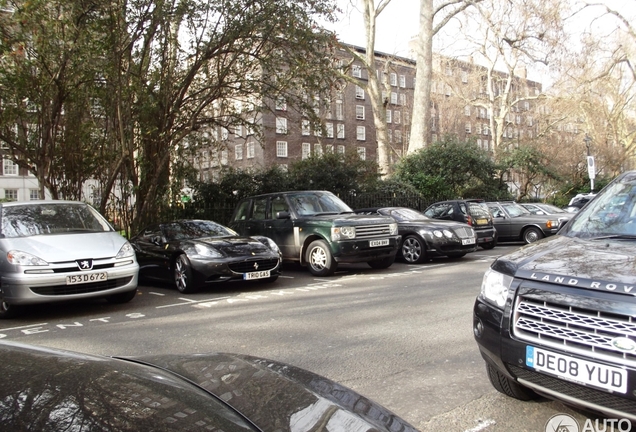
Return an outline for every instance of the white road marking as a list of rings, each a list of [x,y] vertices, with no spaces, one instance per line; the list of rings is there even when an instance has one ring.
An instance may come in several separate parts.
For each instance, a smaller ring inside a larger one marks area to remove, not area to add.
[[[155,292],[150,291],[150,292],[147,293],[150,294],[158,296],[164,296],[167,294]]]
[[[228,295],[227,297],[223,297],[219,298],[202,300],[198,301],[192,300],[190,299],[180,298],[178,299],[183,300],[186,302],[184,303],[178,303],[160,306],[157,306],[156,309],[178,306],[193,304],[211,302],[222,300],[230,298]]]
[[[0,332],[15,330],[26,329],[32,327],[34,327],[48,325],[48,323],[41,323],[37,324],[33,324],[24,326],[15,327],[0,329]]]
[[[489,419],[485,420],[479,420],[479,425],[478,425],[473,428],[465,430],[465,432],[477,432],[481,431],[490,426],[495,424],[497,423],[493,420]]]

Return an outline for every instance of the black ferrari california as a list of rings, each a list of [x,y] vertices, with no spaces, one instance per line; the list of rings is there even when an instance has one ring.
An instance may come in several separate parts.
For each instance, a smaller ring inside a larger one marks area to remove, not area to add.
[[[206,220],[179,220],[171,222],[153,225],[146,228],[130,240],[135,250],[140,269],[139,274],[140,278],[175,283],[178,290],[183,293],[191,293],[205,285],[233,280],[259,280],[272,283],[279,277],[281,265],[281,255],[278,246],[268,237],[257,236],[251,237],[239,235],[229,228],[215,222]]]
[[[265,432],[322,432],[418,432],[415,428],[385,408],[342,385],[303,369],[266,359],[236,354],[157,355],[129,358],[105,357],[4,341],[0,341],[0,373],[0,423],[5,431],[159,432],[186,431]]]

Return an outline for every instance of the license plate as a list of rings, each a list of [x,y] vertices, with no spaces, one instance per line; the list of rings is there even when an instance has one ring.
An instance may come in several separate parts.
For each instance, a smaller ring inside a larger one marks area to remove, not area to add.
[[[476,219],[475,222],[476,225],[484,225],[488,223],[488,220],[486,219]]]
[[[376,247],[389,245],[389,239],[384,239],[382,240],[370,240],[369,245],[371,247]]]
[[[548,351],[531,346],[526,346],[526,365],[534,369],[569,381],[573,381],[614,392],[623,393],[627,393],[627,371],[620,368],[580,359]]]
[[[269,270],[265,271],[261,271],[245,273],[243,275],[243,279],[245,280],[249,280],[267,278],[271,276],[271,274]]]
[[[473,238],[469,238],[467,239],[462,239],[462,245],[466,245],[475,244],[475,239]]]
[[[88,283],[108,280],[107,273],[103,272],[101,273],[90,273],[75,275],[71,275],[66,277],[66,284],[69,285]]]

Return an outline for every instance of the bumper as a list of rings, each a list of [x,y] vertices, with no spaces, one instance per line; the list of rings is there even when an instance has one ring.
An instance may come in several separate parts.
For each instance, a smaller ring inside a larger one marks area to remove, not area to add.
[[[400,244],[401,236],[388,237],[389,245],[372,247],[371,248],[370,243],[378,239],[371,239],[335,242],[331,244],[333,257],[338,263],[350,263],[365,262],[387,258],[396,256]]]
[[[489,229],[475,229],[477,236],[477,241],[479,245],[492,242],[497,240],[497,232],[495,228],[491,228]]]
[[[481,354],[485,361],[501,373],[543,396],[561,401],[567,404],[601,413],[612,418],[626,418],[636,422],[636,368],[586,358],[570,353],[560,352],[551,347],[547,350],[564,355],[584,361],[590,361],[610,367],[626,369],[627,373],[627,391],[623,394],[600,389],[561,378],[556,374],[545,374],[525,365],[528,343],[514,339],[508,330],[510,321],[504,312],[477,298],[473,311],[473,331]]]
[[[138,274],[139,266],[135,261],[128,264],[101,270],[78,272],[34,274],[24,273],[6,273],[1,276],[0,289],[4,300],[11,304],[22,305],[100,297],[126,292],[136,289],[138,282]],[[90,274],[106,273],[106,279],[92,282],[73,284],[67,284],[67,276],[92,275]]]
[[[271,261],[275,261],[275,265],[263,265],[261,260],[257,261],[262,265],[257,266],[253,265],[253,261],[246,262],[242,259],[240,262],[230,261],[208,260],[196,260],[190,257],[195,284],[199,285],[219,283],[224,282],[245,280],[244,274],[249,273],[254,273],[265,270],[270,271],[270,277],[280,275],[281,273],[281,261],[280,257],[272,257]]]

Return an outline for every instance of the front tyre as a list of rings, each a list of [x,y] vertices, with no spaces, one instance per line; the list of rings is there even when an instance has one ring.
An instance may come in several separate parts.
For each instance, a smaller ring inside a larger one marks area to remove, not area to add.
[[[527,227],[523,233],[523,241],[527,244],[537,241],[544,237],[543,233],[537,228],[535,227]]]
[[[181,254],[176,257],[173,270],[174,274],[175,285],[179,292],[186,294],[196,292],[193,279],[191,265],[189,260],[185,254]]]
[[[387,268],[391,266],[395,260],[395,256],[394,255],[389,257],[377,260],[375,260],[367,262],[367,263],[371,268],[378,269],[383,269]]]
[[[7,302],[0,296],[0,319],[8,319],[17,317],[24,311],[23,307],[18,306],[11,304]]]
[[[490,382],[496,390],[510,397],[524,401],[532,400],[537,398],[537,394],[528,388],[522,386],[515,381],[504,375],[489,364],[486,364],[487,371]]]
[[[314,240],[309,246],[306,253],[306,260],[310,273],[316,276],[330,276],[336,271],[337,263],[334,259],[327,243],[323,240]]]
[[[137,293],[137,289],[136,288],[133,290],[108,296],[106,299],[109,303],[116,304],[122,304],[126,303],[130,301],[135,297]]]
[[[403,241],[400,250],[400,255],[405,262],[409,264],[418,264],[427,261],[426,252],[426,248],[424,242],[418,237],[414,235],[407,235]]]

